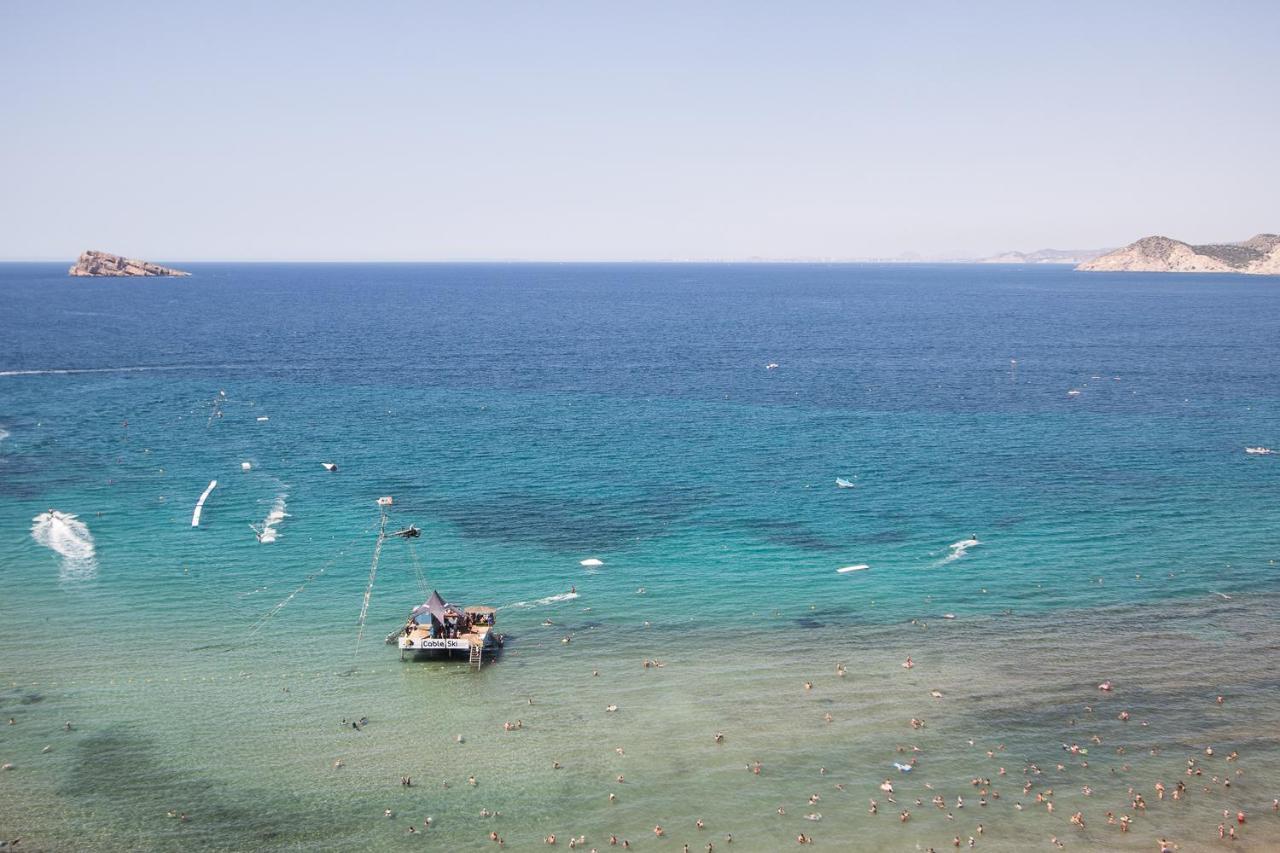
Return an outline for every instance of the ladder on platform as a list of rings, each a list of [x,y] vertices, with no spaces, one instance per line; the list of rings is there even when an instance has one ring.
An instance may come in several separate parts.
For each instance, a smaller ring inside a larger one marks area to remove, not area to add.
[[[482,662],[483,648],[481,644],[473,642],[470,647],[469,666],[473,666],[478,670],[482,667]]]

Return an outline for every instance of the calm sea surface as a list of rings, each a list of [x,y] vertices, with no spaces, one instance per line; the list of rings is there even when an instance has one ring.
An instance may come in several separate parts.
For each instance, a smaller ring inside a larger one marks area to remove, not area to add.
[[[1280,565],[1280,455],[1245,454],[1245,446],[1280,448],[1280,278],[1081,273],[1051,266],[190,264],[192,279],[69,280],[62,264],[0,264],[0,269],[0,717],[0,836],[33,850],[452,850],[543,849],[546,835],[604,850],[612,833],[638,850],[760,850],[791,849],[802,832],[824,850],[940,850],[973,836],[978,849],[1155,850],[1161,836],[1187,850],[1216,849],[1222,813],[1246,812],[1236,850],[1280,846]],[[382,640],[433,587],[455,602],[497,605],[507,653],[477,675],[463,663],[403,662]],[[357,623],[372,569],[381,495],[393,495],[389,524],[421,526],[419,541],[389,540],[381,551],[363,633]],[[215,478],[199,529],[190,525],[195,500]]]

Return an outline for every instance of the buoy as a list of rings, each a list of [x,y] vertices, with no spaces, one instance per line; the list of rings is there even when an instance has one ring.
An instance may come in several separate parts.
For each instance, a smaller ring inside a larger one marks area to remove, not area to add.
[[[217,485],[217,480],[212,480],[202,494],[199,499],[194,509],[191,523],[192,527],[199,527],[203,507],[207,498]]]
[[[251,470],[252,466],[250,462],[246,461],[241,463],[241,471],[247,471]]]

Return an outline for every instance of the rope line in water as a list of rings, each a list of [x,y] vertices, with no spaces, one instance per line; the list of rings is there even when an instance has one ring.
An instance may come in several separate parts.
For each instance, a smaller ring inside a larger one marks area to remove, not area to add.
[[[421,595],[424,600],[429,596],[429,592],[425,575],[417,555],[415,546],[412,540],[406,540],[408,545],[412,563],[415,571],[416,578]]]
[[[367,527],[359,534],[340,547],[328,561],[318,570],[307,575],[302,583],[287,596],[271,608],[254,623],[246,636],[245,640],[251,639],[268,621],[282,610],[293,598],[304,590],[313,580],[322,575],[340,559],[357,542],[364,538],[377,522]]]
[[[357,657],[362,638],[369,604],[383,544],[386,538],[386,529],[387,515],[385,507],[382,506],[379,532],[374,551],[367,585],[364,594],[358,624],[358,630],[354,653]]]

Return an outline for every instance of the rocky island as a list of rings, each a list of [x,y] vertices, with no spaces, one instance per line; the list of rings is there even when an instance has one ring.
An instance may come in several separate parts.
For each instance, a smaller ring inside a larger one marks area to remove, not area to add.
[[[1162,236],[1145,237],[1127,246],[1078,265],[1075,269],[1085,271],[1197,272],[1234,273],[1265,275],[1280,275],[1280,234],[1259,234],[1240,243],[1194,245]]]
[[[132,276],[190,276],[189,272],[182,271],[139,260],[126,258],[99,251],[89,250],[82,253],[75,264],[69,270],[69,276],[105,276],[109,277]]]

